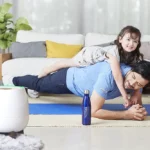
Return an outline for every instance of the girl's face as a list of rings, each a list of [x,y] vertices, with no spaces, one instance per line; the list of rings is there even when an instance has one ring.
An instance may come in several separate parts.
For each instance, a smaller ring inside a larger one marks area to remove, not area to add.
[[[121,43],[122,47],[125,51],[130,52],[134,51],[137,47],[139,43],[139,38],[136,34],[132,33],[133,34],[129,33],[126,33],[124,36],[119,38],[119,43]]]

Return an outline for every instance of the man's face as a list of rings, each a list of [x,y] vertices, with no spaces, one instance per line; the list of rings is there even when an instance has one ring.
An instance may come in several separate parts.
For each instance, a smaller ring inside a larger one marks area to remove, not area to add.
[[[148,84],[149,81],[143,78],[142,77],[141,75],[135,72],[132,72],[132,71],[128,73],[125,78],[124,85],[125,89],[134,89],[134,90],[142,88],[147,84]]]

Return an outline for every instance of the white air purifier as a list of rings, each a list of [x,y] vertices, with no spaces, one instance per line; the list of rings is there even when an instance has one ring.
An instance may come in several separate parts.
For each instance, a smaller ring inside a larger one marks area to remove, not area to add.
[[[25,127],[27,126],[29,118],[29,112],[28,101],[28,97],[27,95],[24,87],[10,86],[0,86],[0,133],[18,132],[24,130]]]

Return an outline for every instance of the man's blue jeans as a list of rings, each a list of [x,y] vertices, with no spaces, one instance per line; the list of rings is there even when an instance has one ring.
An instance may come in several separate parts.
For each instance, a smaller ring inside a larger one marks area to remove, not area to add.
[[[67,88],[66,81],[66,76],[68,68],[64,68],[66,69],[61,69],[58,71],[52,74],[48,74],[48,75],[42,78],[38,78],[38,76],[28,75],[19,77],[15,77],[13,78],[13,82],[15,86],[23,86],[36,91],[41,92],[53,94],[72,94],[72,92]]]

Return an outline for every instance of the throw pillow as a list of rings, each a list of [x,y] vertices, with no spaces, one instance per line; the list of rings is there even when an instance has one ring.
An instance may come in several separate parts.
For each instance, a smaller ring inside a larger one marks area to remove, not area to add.
[[[58,43],[50,41],[47,40],[46,43],[47,53],[47,57],[50,58],[71,58],[75,55],[82,49],[83,45],[73,45]]]
[[[141,43],[140,52],[144,55],[144,59],[150,60],[150,42],[143,42]]]
[[[15,42],[10,46],[9,51],[10,52],[12,53],[12,58],[16,58],[31,57],[46,57],[46,49],[45,42],[43,41],[38,42],[40,41],[36,42],[32,42],[26,43]]]

